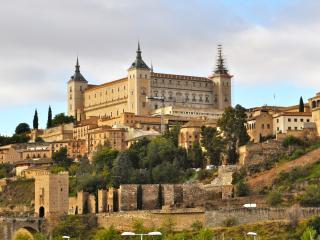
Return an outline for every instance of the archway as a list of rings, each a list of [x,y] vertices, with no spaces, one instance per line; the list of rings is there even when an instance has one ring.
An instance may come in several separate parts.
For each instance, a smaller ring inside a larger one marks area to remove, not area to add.
[[[44,218],[45,216],[45,210],[43,206],[42,205],[39,209],[39,216],[40,218]]]
[[[75,215],[78,215],[78,206],[76,206],[75,211]]]

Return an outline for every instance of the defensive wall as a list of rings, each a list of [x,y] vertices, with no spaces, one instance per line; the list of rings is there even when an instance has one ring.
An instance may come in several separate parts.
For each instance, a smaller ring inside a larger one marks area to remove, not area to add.
[[[109,212],[145,210],[170,209],[204,207],[207,203],[211,201],[231,198],[233,194],[233,185],[219,186],[196,184],[145,184],[141,185],[135,184],[123,184],[117,189],[113,188],[105,189],[100,189],[96,195],[80,191],[76,197],[69,197],[69,207],[68,214],[74,214],[97,213]]]
[[[232,219],[236,220],[237,224],[249,224],[253,223],[269,221],[282,220],[288,221],[292,218],[305,219],[309,218],[313,216],[320,216],[320,208],[302,208],[296,207],[298,208],[235,208],[223,209],[211,210],[205,211],[205,225],[208,227],[216,227],[223,226],[224,221],[228,219]]]

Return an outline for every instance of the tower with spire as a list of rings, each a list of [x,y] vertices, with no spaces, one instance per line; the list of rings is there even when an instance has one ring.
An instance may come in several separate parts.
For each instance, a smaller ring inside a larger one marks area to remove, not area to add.
[[[150,93],[151,70],[148,66],[142,59],[142,52],[140,47],[140,43],[138,41],[138,47],[136,53],[136,57],[134,61],[128,70],[128,103],[127,110],[134,113],[138,115],[147,115],[149,111],[147,104],[147,97]]]
[[[223,110],[228,107],[231,106],[231,80],[233,76],[229,74],[229,72],[225,65],[225,60],[223,56],[222,50],[222,46],[218,44],[217,55],[217,63],[212,75],[208,77],[213,81],[213,95],[214,93],[213,100],[214,108],[218,109]]]
[[[83,76],[80,71],[79,58],[78,60],[78,56],[76,60],[75,70],[74,74],[73,74],[68,82],[67,87],[67,92],[68,100],[67,98],[68,106],[68,114],[69,116],[73,116],[78,120],[76,121],[80,121],[85,118],[84,117],[84,92],[85,90],[88,86],[88,82]]]

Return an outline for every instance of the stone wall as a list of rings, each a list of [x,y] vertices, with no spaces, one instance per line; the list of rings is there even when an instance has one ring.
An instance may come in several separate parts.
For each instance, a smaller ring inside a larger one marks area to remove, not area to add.
[[[134,222],[138,220],[142,221],[145,227],[153,229],[161,228],[164,224],[170,222],[175,231],[181,231],[185,229],[190,229],[192,224],[197,221],[204,223],[205,217],[203,209],[176,209],[178,210],[162,211],[164,210],[144,211],[133,211],[127,212],[109,213],[97,214],[97,218],[98,224],[101,227],[107,228],[111,226],[115,227],[119,232],[126,231],[132,231],[132,227]]]
[[[242,165],[250,165],[259,163],[267,161],[267,160],[279,157],[287,153],[288,150],[283,147],[281,141],[272,140],[268,140],[268,141],[261,143],[254,143],[248,144],[239,148],[239,164]]]
[[[211,201],[217,199],[221,199],[221,187],[217,187],[209,185],[197,184],[183,184],[183,206],[186,207],[194,207],[205,206],[205,204],[209,201]]]
[[[206,211],[205,214],[205,225],[208,227],[217,227],[222,226],[224,221],[228,219],[232,218],[236,220],[238,224],[248,224],[266,221],[275,220],[290,220],[290,215],[294,213],[297,216],[301,219],[305,219],[309,218],[313,216],[320,216],[320,208],[294,208],[296,209],[290,208],[232,208],[230,209],[222,209]]]
[[[144,184],[146,185],[141,185],[142,195],[142,209],[145,210],[149,210],[158,209],[160,208],[160,204],[159,193],[161,194],[160,187],[160,185],[156,184]]]
[[[98,211],[99,213],[106,212],[107,208],[107,190],[101,189],[99,189],[98,192]]]
[[[125,185],[120,185],[120,187],[118,191],[119,203],[119,210],[122,211],[132,211],[137,210],[137,196],[138,185],[134,184],[123,184]]]
[[[98,212],[96,210],[96,200],[95,195],[91,194],[89,194],[88,197],[87,201],[88,209],[88,213],[94,213]]]
[[[183,190],[182,185],[181,185],[166,184],[162,185],[162,202],[163,206],[172,207],[174,206],[181,205],[183,201]]]

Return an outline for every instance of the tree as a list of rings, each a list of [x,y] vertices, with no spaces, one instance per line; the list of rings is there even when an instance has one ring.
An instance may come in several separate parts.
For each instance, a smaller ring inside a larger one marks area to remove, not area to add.
[[[199,142],[194,142],[191,149],[188,152],[188,158],[192,165],[192,167],[197,168],[203,168],[204,166],[204,158],[202,150]]]
[[[52,159],[54,163],[58,166],[62,167],[66,169],[72,164],[73,160],[74,159],[69,158],[67,154],[67,148],[63,147],[65,148],[62,148],[58,151],[53,153],[52,155]]]
[[[51,128],[52,126],[52,113],[51,106],[49,106],[48,113],[47,128]]]
[[[302,237],[301,235],[301,240],[316,240],[317,238],[317,234],[316,230],[311,227],[307,227],[305,231],[304,230]]]
[[[111,148],[102,148],[95,153],[93,157],[93,164],[96,171],[97,172],[101,172],[105,170],[109,171],[112,167],[114,159],[116,159],[117,156],[119,152],[118,151]]]
[[[218,125],[223,133],[227,142],[227,151],[229,163],[233,164],[236,163],[238,157],[237,152],[237,147],[246,144],[250,139],[245,128],[245,124],[247,121],[246,109],[240,105],[236,105],[235,108],[230,107],[226,109],[222,116],[219,120]]]
[[[131,183],[130,182],[130,176],[133,170],[133,168],[131,160],[130,160],[128,152],[121,152],[114,161],[113,163],[112,174],[113,180],[112,178],[113,184],[113,186],[117,187],[118,186],[121,184]]]
[[[209,159],[211,164],[217,166],[221,165],[221,155],[222,153],[225,149],[225,142],[220,134],[216,128],[208,127],[203,126],[201,129],[201,135],[202,137],[201,142],[207,151],[206,154]]]
[[[175,124],[172,128],[166,131],[163,136],[168,139],[169,139],[173,142],[176,147],[178,147],[178,143],[179,135],[181,127],[181,124]]]
[[[249,185],[242,180],[242,182],[241,180],[238,184],[237,182],[235,190],[237,196],[239,197],[248,196],[250,192],[250,190]]]
[[[34,238],[30,235],[32,234],[22,233],[18,233],[16,237],[14,238],[17,240],[31,240]]]
[[[299,108],[299,112],[304,112],[304,104],[303,99],[304,98],[300,97]]]
[[[52,127],[55,126],[57,126],[63,124],[73,123],[75,122],[75,118],[72,116],[65,116],[65,114],[64,113],[60,113],[56,115],[55,116],[52,121]]]
[[[39,124],[38,121],[38,116],[37,109],[36,109],[34,114],[33,123],[33,129],[38,129]]]
[[[113,226],[112,226],[107,229],[102,229],[97,231],[93,238],[93,240],[117,240],[121,239],[121,238],[119,234],[114,228]]]
[[[29,131],[30,133],[30,126],[26,123],[22,123],[18,124],[18,125],[15,130],[15,134],[19,135],[28,133]]]

